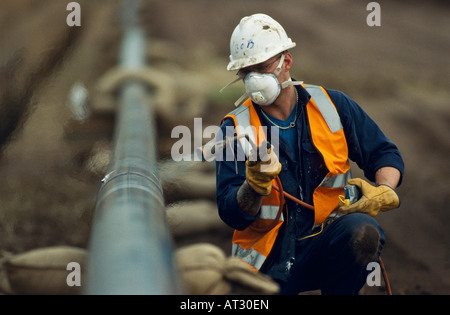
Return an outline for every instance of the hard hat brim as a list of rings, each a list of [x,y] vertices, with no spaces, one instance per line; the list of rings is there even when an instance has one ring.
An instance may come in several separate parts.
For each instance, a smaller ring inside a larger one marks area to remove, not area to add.
[[[283,46],[281,49],[272,51],[268,54],[266,53],[259,56],[255,56],[251,58],[242,58],[234,60],[232,60],[232,56],[230,54],[230,61],[228,65],[227,66],[227,70],[229,71],[233,71],[237,70],[258,64],[262,63],[277,55],[278,54],[283,52],[296,46],[296,42],[291,42],[293,43]]]

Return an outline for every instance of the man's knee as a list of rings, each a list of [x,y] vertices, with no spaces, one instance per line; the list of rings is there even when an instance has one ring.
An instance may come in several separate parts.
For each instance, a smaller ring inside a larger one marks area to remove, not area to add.
[[[355,213],[353,214],[349,214],[342,218],[342,222],[346,237],[348,241],[348,244],[353,255],[356,263],[362,266],[366,266],[370,262],[377,261],[379,255],[382,247],[385,241],[383,231],[375,219],[365,214]]]
[[[382,244],[381,240],[381,236],[378,230],[372,225],[362,225],[354,232],[353,237],[351,243],[351,247],[355,257],[355,262],[360,265],[366,265],[370,262],[375,261],[378,259],[379,252],[381,249]]]

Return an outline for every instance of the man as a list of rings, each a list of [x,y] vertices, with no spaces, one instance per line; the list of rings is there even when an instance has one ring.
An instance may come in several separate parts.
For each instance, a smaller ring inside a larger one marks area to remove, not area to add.
[[[226,116],[221,126],[222,135],[229,135],[232,127],[238,137],[234,145],[234,155],[244,152],[246,159],[230,159],[228,153],[216,164],[217,200],[219,214],[223,221],[235,229],[232,253],[250,264],[253,268],[269,275],[280,284],[280,294],[296,294],[302,291],[320,289],[323,294],[358,294],[366,280],[368,263],[377,261],[385,241],[384,232],[373,217],[379,212],[398,208],[400,201],[394,190],[402,181],[404,165],[398,148],[386,137],[375,123],[352,99],[340,92],[306,84],[293,80],[289,73],[294,61],[289,49],[295,46],[280,24],[267,15],[255,14],[241,20],[231,36],[229,70],[238,70],[239,79],[243,80],[246,92],[237,103],[239,107]],[[359,188],[362,197],[356,202],[346,206],[344,187],[350,184]],[[374,184],[359,178],[351,179],[349,159],[353,161],[364,171],[365,177]]]

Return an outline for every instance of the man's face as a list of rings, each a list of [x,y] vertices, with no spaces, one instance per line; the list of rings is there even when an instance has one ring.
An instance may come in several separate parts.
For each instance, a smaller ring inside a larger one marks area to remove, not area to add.
[[[267,73],[273,73],[275,70],[277,66],[277,60],[278,62],[282,55],[283,54],[279,54],[262,63],[254,65],[244,68],[240,69],[237,74],[241,79],[244,79],[248,73],[253,72],[262,73],[260,74]]]

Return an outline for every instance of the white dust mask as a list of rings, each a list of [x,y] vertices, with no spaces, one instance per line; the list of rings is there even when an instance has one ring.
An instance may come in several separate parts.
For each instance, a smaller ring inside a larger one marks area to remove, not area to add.
[[[281,91],[281,86],[275,74],[263,74],[252,72],[245,77],[244,82],[246,92],[246,96],[251,98],[254,103],[265,106],[273,103],[279,95]]]
[[[282,64],[283,64],[285,55],[282,53],[279,64],[273,73],[263,73],[251,72],[246,75],[244,79],[244,83],[246,91],[234,104],[238,107],[246,98],[250,97],[253,102],[259,105],[266,106],[272,104],[278,97],[282,89],[286,88],[289,85],[298,85],[304,82],[293,81],[290,79],[280,84],[277,77],[281,71]],[[225,86],[222,90],[240,79],[238,79]]]

